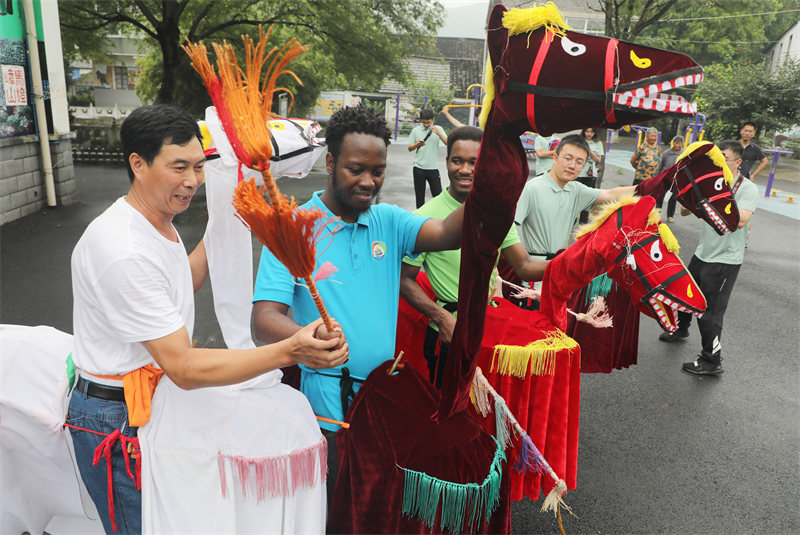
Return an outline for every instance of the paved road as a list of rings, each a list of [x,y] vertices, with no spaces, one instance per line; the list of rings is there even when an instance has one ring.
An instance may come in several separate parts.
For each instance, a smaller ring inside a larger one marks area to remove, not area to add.
[[[680,371],[680,364],[699,352],[699,335],[694,327],[688,341],[671,345],[656,341],[660,330],[653,320],[643,319],[640,338],[640,365],[608,375],[583,375],[578,488],[566,494],[566,501],[581,518],[564,517],[568,534],[654,533],[775,534],[800,532],[799,392],[800,378],[800,321],[800,221],[761,208],[755,215],[748,251],[726,315],[724,350],[726,373],[718,378],[695,377]],[[73,247],[87,223],[128,188],[126,175],[120,168],[78,167],[77,172],[80,203],[40,213],[0,227],[0,323],[47,324],[71,333],[71,300],[69,258]],[[413,210],[414,204],[410,174],[411,156],[402,145],[392,145],[382,200]],[[513,530],[517,533],[558,533],[554,517],[537,512],[540,504],[524,501],[513,505]],[[197,296],[196,336],[202,346],[220,346],[222,339],[211,308],[210,290],[206,287]],[[190,249],[200,239],[206,218],[202,194],[190,210],[176,219],[176,225]],[[682,246],[682,257],[687,263],[696,245],[702,222],[687,216],[670,225]],[[321,167],[306,180],[282,180],[281,189],[303,201],[325,184]],[[48,529],[53,534],[98,532],[95,525],[59,518]],[[609,166],[603,187],[630,184],[631,170]],[[799,185],[784,181],[774,186],[787,192],[800,190]]]

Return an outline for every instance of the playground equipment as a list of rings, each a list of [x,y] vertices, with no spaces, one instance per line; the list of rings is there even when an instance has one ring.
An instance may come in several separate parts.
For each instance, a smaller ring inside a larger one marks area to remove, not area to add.
[[[631,125],[630,128],[637,132],[637,139],[636,148],[638,149],[641,145],[645,143],[646,137],[646,132],[650,127],[645,126]],[[659,145],[661,144],[662,132],[659,131],[658,134],[657,144]]]
[[[410,93],[397,93],[395,97],[395,113],[394,138],[396,141],[400,135],[408,135],[410,131],[417,122],[419,111],[428,105],[429,98],[426,92],[421,89],[412,88]],[[445,106],[444,109],[465,107],[470,108],[469,118],[465,124],[477,125],[478,117],[475,112],[475,108],[480,108],[481,89],[485,87],[481,84],[475,83],[467,87],[464,102],[470,102],[472,99],[472,104],[450,104]],[[470,92],[474,88],[478,88],[471,100],[470,98]]]
[[[762,149],[763,152],[768,153],[772,153],[773,157],[771,165],[770,172],[767,183],[765,193],[765,197],[769,197],[773,182],[778,161],[781,154],[792,154],[792,151],[789,151],[777,149]],[[788,202],[793,202],[793,198],[789,198]]]
[[[481,91],[478,89],[473,98],[473,103],[469,104],[449,104],[444,106],[443,110],[453,108],[470,108],[469,112],[469,117],[465,124],[477,126],[478,122],[478,118],[474,110],[481,107],[480,100]],[[466,90],[464,101],[469,102],[470,98],[469,93],[472,88],[484,88],[482,84],[475,83],[468,86]]]
[[[706,116],[701,113],[697,113],[687,127],[685,134],[685,144],[688,145],[697,141],[703,141],[705,130]]]
[[[465,94],[465,99],[468,100],[469,98],[469,93],[472,88],[476,88],[477,90],[474,95],[474,104],[473,108],[470,112],[470,124],[474,126],[478,126],[478,118],[475,114],[475,108],[480,107],[480,103],[481,91],[485,91],[485,87],[479,83],[474,83],[467,87]]]

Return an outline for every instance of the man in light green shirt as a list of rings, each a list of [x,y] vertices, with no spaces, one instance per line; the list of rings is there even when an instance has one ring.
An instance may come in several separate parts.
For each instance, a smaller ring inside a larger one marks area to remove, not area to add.
[[[438,157],[439,140],[447,144],[447,137],[441,128],[434,125],[434,115],[431,109],[423,109],[420,113],[421,124],[413,128],[409,136],[408,152],[415,151],[412,169],[417,209],[424,203],[426,183],[430,185],[432,198],[438,195],[442,192],[440,177],[438,169]]]
[[[452,337],[455,320],[453,315],[458,298],[458,289],[461,254],[459,250],[422,253],[416,259],[405,258],[401,270],[400,294],[408,303],[432,320],[425,341],[425,355],[429,364],[430,380],[440,388],[448,345]],[[478,127],[463,126],[453,130],[448,137],[447,170],[450,183],[447,189],[413,213],[423,216],[437,218],[445,218],[463,204],[472,188],[474,168],[478,153],[482,132]],[[531,259],[521,244],[513,225],[500,249],[507,262],[514,268],[516,274],[524,280],[537,281],[542,278],[547,262]],[[438,298],[434,303],[415,281],[422,265]],[[435,349],[437,338],[442,345],[438,355]]]
[[[566,248],[575,221],[581,210],[589,210],[595,205],[612,201],[626,194],[634,195],[635,186],[619,187],[607,191],[587,186],[575,180],[587,162],[590,149],[584,138],[578,135],[570,135],[562,139],[557,146],[553,159],[553,167],[547,172],[537,176],[527,182],[519,199],[515,215],[515,222],[519,227],[519,231],[522,242],[531,256],[538,259],[549,259],[562,249]]]
[[[698,321],[701,338],[702,350],[695,361],[684,363],[682,369],[690,373],[704,375],[717,375],[724,372],[721,366],[721,334],[723,319],[734,284],[743,261],[747,238],[747,226],[758,204],[759,194],[756,185],[739,173],[743,149],[738,141],[728,140],[717,144],[725,158],[726,164],[736,178],[732,188],[740,217],[737,231],[720,236],[709,224],[704,224],[699,244],[687,268],[705,295],[707,306],[706,311]],[[662,333],[658,338],[667,343],[687,338],[692,314],[679,313],[678,329],[673,333]],[[685,216],[692,213],[682,207],[681,214]]]

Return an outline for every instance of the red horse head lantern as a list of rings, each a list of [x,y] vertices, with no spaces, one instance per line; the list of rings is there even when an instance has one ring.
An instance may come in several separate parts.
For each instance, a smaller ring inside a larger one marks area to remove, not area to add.
[[[494,91],[489,90],[483,107],[482,124],[485,124],[492,96],[493,119],[508,128],[512,124],[522,132],[531,130],[544,135],[592,126],[612,128],[655,119],[667,115],[690,117],[696,113],[696,106],[680,96],[666,93],[682,86],[697,84],[703,79],[703,69],[686,55],[602,37],[570,31],[551,1],[545,7],[507,10],[501,4],[494,8],[489,19],[487,37],[491,71]]]
[[[593,220],[579,230],[577,241],[548,264],[543,283],[541,311],[550,316],[555,325],[564,331],[566,324],[566,303],[573,290],[605,270],[609,277],[628,291],[636,309],[656,319],[665,331],[674,332],[677,328],[677,312],[686,312],[701,316],[706,309],[706,301],[699,287],[687,270],[678,255],[678,244],[668,227],[659,220],[658,212],[654,210],[656,200],[651,197],[629,197],[607,205]]]
[[[710,142],[696,142],[686,148],[675,164],[658,175],[640,184],[636,189],[638,195],[649,195],[660,201],[674,184],[676,189],[677,199],[680,203],[698,217],[703,219],[721,235],[735,231],[738,227],[739,213],[733,195],[732,189],[734,178],[725,162],[725,158],[721,151]]]

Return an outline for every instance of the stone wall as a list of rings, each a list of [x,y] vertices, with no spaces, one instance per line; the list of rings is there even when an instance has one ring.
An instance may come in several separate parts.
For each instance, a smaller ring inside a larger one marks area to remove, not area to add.
[[[20,218],[33,213],[46,207],[46,196],[44,182],[44,174],[41,169],[40,146],[36,135],[0,139],[0,225]],[[55,186],[56,200],[59,205],[70,205],[76,200],[76,187],[72,154],[72,134],[57,136],[50,136],[50,146]]]

